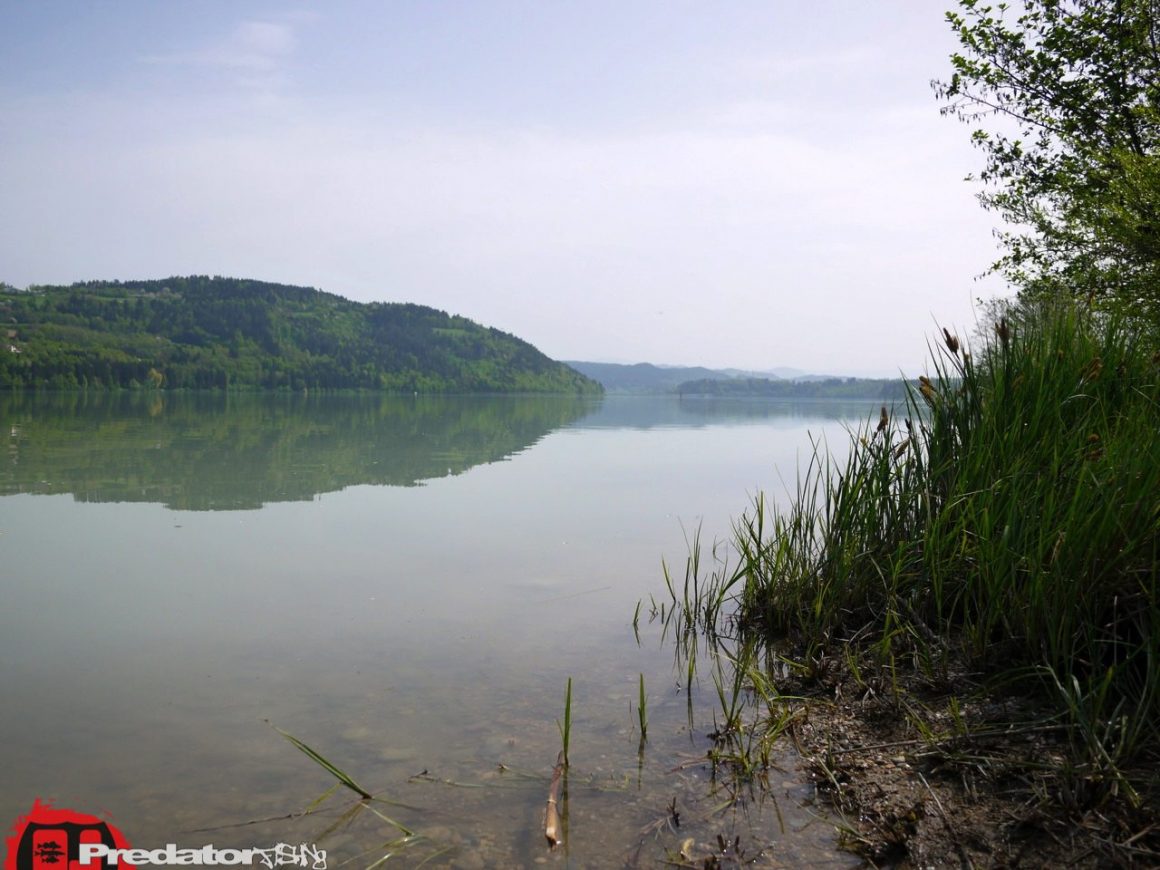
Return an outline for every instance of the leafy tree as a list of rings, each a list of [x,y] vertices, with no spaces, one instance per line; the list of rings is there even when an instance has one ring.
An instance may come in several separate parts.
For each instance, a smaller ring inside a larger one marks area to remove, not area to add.
[[[931,84],[944,103],[943,111],[974,125],[973,140],[984,152],[982,204],[1002,216],[1013,228],[1000,234],[1005,253],[994,267],[1029,297],[1068,294],[1111,299],[1128,311],[1160,324],[1160,4],[1155,0],[1025,0],[1018,4],[985,5],[975,0],[960,0],[959,11],[946,13],[963,49],[952,56],[953,76]]]
[[[0,347],[0,389],[50,388],[284,389],[293,390],[369,389],[414,392],[599,392],[599,386],[515,337],[436,310],[413,304],[361,304],[310,288],[218,277],[188,276],[155,281],[89,282],[63,287],[35,287],[26,292],[0,290],[0,317],[19,337]]]

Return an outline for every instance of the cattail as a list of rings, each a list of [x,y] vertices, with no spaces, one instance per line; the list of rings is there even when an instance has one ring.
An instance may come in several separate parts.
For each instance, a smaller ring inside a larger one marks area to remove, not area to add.
[[[1091,361],[1085,369],[1082,379],[1086,381],[1098,379],[1102,371],[1103,365],[1102,359],[1097,356]]]
[[[950,331],[945,327],[941,330],[943,331],[945,342],[952,354],[957,355],[959,351],[959,342],[957,338],[949,332]]]
[[[887,426],[889,422],[889,416],[885,405],[881,406],[880,419],[875,433],[882,432]]]
[[[1001,317],[999,321],[995,325],[995,332],[1005,347],[1007,343],[1010,335],[1008,322],[1005,317]]]
[[[936,392],[931,381],[925,376],[919,376],[920,386],[920,392],[927,403],[933,406],[935,401]]]

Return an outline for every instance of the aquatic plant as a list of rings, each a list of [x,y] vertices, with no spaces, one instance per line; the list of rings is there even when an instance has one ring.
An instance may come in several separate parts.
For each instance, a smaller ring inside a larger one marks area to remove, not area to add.
[[[557,720],[557,726],[561,736],[563,759],[566,768],[569,763],[569,750],[571,727],[572,689],[572,678],[569,677],[567,683],[563,721]]]
[[[647,698],[645,690],[645,682],[643,673],[639,674],[639,685],[637,715],[642,742],[647,739],[648,722],[647,711]]]
[[[1004,318],[974,355],[947,329],[932,352],[931,370],[912,387],[902,408],[884,408],[853,436],[844,462],[818,443],[786,510],[771,510],[761,493],[733,530],[737,565],[701,576],[698,541],[691,546],[683,590],[665,572],[681,648],[695,648],[684,636],[693,631],[792,644],[795,673],[816,678],[846,658],[879,669],[889,690],[903,661],[932,677],[944,671],[952,655],[963,656],[982,672],[1051,700],[1073,741],[1072,775],[1095,799],[1109,790],[1135,795],[1122,770],[1160,752],[1160,358],[1140,346],[1137,337],[1119,321],[1067,306],[1030,310]],[[733,691],[717,684],[726,725],[731,721]]]
[[[270,723],[272,728],[303,753],[337,779],[339,783],[357,794],[364,799],[372,799],[373,795],[355,781],[352,777],[305,743],[293,735]]]

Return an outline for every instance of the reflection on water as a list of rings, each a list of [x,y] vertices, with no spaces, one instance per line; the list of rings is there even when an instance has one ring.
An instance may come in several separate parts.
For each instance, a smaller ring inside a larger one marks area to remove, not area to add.
[[[705,426],[759,425],[780,428],[798,428],[804,423],[862,421],[880,406],[875,400],[769,400],[735,397],[684,396],[680,397],[639,396],[609,398],[576,423],[586,428],[636,428],[647,429],[659,427],[695,428]]]
[[[663,589],[659,561],[683,562],[685,528],[721,539],[758,486],[779,493],[815,434],[839,441],[843,421],[868,416],[868,407],[638,398],[576,399],[160,396],[120,396],[0,397],[6,452],[0,479],[0,672],[1,820],[26,812],[37,795],[80,810],[109,813],[136,845],[247,846],[315,839],[357,867],[374,863],[397,832],[366,810],[327,832],[351,801],[335,794],[315,814],[295,819],[332,781],[265,724],[267,719],[316,747],[378,795],[409,805],[377,808],[425,835],[395,862],[404,867],[435,855],[428,866],[655,865],[693,836],[697,848],[738,837],[758,866],[846,864],[786,753],[766,795],[732,793],[702,762],[712,728],[713,684],[694,689],[692,728],[670,650],[647,625],[637,646],[630,624],[637,601]],[[569,676],[575,684],[567,848],[548,853],[539,827]],[[632,713],[641,673],[649,691],[649,739],[641,752]]]
[[[358,484],[409,486],[424,480],[462,473],[475,465],[498,461],[529,447],[547,433],[592,411],[591,401],[567,396],[529,400],[510,397],[472,398],[368,396],[348,397],[288,395],[276,397],[226,394],[68,393],[53,395],[0,395],[0,418],[9,429],[8,458],[0,475],[0,494],[72,492],[81,501],[148,501],[183,510],[253,509],[269,502],[303,500]]]

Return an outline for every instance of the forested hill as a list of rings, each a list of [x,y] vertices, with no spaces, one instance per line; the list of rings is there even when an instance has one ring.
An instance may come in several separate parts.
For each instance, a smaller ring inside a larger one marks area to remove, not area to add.
[[[806,381],[775,380],[759,378],[706,379],[684,382],[677,387],[677,392],[683,396],[740,397],[794,399],[869,399],[885,401],[900,401],[906,398],[906,385],[902,379],[866,379],[849,377],[845,378],[824,378]]]
[[[319,389],[359,389],[429,393],[535,392],[598,393],[601,386],[514,336],[422,305],[390,303],[358,303],[316,289],[220,277],[193,276],[144,281],[78,283],[70,286],[33,286],[24,291],[0,285],[0,389],[89,387]]]

